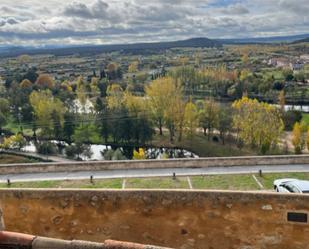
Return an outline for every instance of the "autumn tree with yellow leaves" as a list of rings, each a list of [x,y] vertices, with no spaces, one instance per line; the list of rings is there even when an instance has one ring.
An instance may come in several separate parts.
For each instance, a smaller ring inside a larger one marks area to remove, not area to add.
[[[234,128],[239,132],[239,137],[244,143],[253,147],[257,147],[264,155],[272,147],[277,145],[284,128],[283,120],[282,120],[280,112],[277,108],[270,105],[266,103],[259,102],[255,99],[250,99],[244,96],[242,99],[235,101],[232,105],[235,111],[233,119],[233,124]]]
[[[195,104],[193,103],[191,99],[190,100],[186,105],[185,107],[184,118],[184,123],[185,131],[189,138],[192,138],[194,134],[195,134],[199,124],[199,115],[198,110]]]
[[[42,129],[42,133],[50,137],[53,135],[55,128],[59,129],[59,126],[63,127],[65,109],[64,105],[60,99],[55,98],[49,90],[47,90],[38,92],[34,90],[29,97],[30,102],[34,110],[36,121],[37,127]]]

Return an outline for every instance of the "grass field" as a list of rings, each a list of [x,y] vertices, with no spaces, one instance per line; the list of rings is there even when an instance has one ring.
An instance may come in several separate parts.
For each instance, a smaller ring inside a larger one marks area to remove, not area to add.
[[[111,189],[120,189],[122,186],[122,180],[120,179],[110,179],[106,180],[95,180],[94,183],[91,183],[90,180],[67,181],[48,181],[26,182],[18,182],[14,183],[14,182],[9,186],[12,188],[72,188],[93,189],[98,189],[102,188]],[[6,188],[8,184],[0,183],[0,188]]]
[[[23,133],[28,136],[32,136],[33,134],[32,128],[31,125],[23,123],[22,122],[20,126],[12,117],[10,118],[9,119],[7,125],[3,127],[6,130],[8,130],[15,134],[19,132],[21,127],[23,128]]]
[[[303,114],[303,116],[302,120],[307,126],[308,128],[309,126],[309,114]]]
[[[309,173],[284,173],[280,174],[265,174],[261,177],[255,175],[258,180],[265,188],[261,189],[251,174],[233,175],[219,175],[197,176],[191,176],[190,178],[193,189],[208,190],[206,189],[215,190],[240,190],[245,191],[264,190],[269,191],[273,190],[273,182],[275,179],[286,178],[294,178],[306,180],[309,180]],[[96,178],[92,184],[89,180],[63,181],[48,181],[26,182],[12,182],[9,188],[70,188],[93,189],[122,189],[124,181],[123,179],[114,179],[96,180]],[[157,177],[153,178],[135,178],[125,179],[125,189],[191,189],[188,181],[188,177],[178,177],[175,180],[171,177]],[[1,183],[0,188],[6,188],[9,186],[5,183]]]
[[[255,190],[259,189],[259,187],[253,178],[252,175],[214,175],[212,176],[208,176],[192,177],[191,179],[192,185],[194,189],[212,189],[233,190]]]
[[[188,183],[186,178],[176,178],[178,179],[174,180],[171,178],[138,178],[136,179],[127,179],[126,184],[126,188],[137,189],[142,189],[140,188],[147,189],[187,189],[189,188]]]
[[[275,179],[288,178],[294,178],[302,180],[309,180],[309,173],[277,173],[275,174],[264,174],[263,177],[260,177],[256,175],[257,179],[262,183],[266,190],[267,189],[273,189],[273,182]]]
[[[38,162],[38,160],[32,159],[26,157],[15,155],[8,154],[4,154],[0,153],[0,164],[5,164],[22,163],[33,163]]]

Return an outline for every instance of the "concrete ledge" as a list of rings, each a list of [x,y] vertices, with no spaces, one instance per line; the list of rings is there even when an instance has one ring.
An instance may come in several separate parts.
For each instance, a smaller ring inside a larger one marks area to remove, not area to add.
[[[3,211],[6,229],[13,231],[33,234],[44,237],[57,238],[70,241],[52,241],[40,238],[36,241],[37,249],[44,243],[54,243],[58,249],[76,249],[72,245],[80,240],[101,243],[106,246],[101,248],[146,249],[154,249],[159,247],[146,246],[153,244],[164,247],[196,249],[213,248],[227,249],[234,248],[288,248],[303,249],[308,247],[309,222],[293,222],[288,219],[289,212],[296,213],[309,216],[309,195],[267,193],[255,192],[226,191],[142,190],[128,190],[124,191],[108,190],[62,190],[6,189],[0,191],[0,207]],[[97,244],[90,244],[83,242],[84,248],[98,249]],[[121,241],[133,241],[140,244],[113,242],[109,242],[110,239]]]
[[[134,243],[109,240],[107,240],[103,243],[98,243],[85,241],[73,240],[72,241],[56,239],[43,237],[37,237],[30,235],[19,233],[5,232],[0,232],[0,248],[3,249],[50,249],[172,249],[154,246],[138,244]]]
[[[103,161],[85,162],[63,163],[45,163],[23,164],[0,164],[0,175],[12,174],[33,173],[62,172],[94,171],[111,170],[138,169],[169,168],[200,168],[221,166],[221,167],[244,166],[269,165],[284,165],[307,164],[309,165],[309,155],[288,155],[284,156],[269,156],[247,157],[222,157],[208,158],[186,159],[155,160],[125,161]]]

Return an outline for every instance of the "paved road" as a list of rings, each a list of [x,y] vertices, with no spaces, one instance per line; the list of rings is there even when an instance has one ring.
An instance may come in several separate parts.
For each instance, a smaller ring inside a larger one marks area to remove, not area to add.
[[[281,165],[277,166],[253,166],[221,167],[199,168],[178,168],[156,169],[147,169],[125,170],[117,170],[95,171],[69,172],[71,173],[62,172],[56,173],[40,173],[26,174],[4,175],[0,175],[0,182],[6,182],[8,178],[13,182],[40,181],[51,180],[68,180],[89,179],[91,175],[96,179],[124,178],[141,177],[155,177],[172,176],[174,172],[178,176],[210,175],[219,174],[241,174],[245,173],[248,174],[257,173],[260,169],[266,173],[273,173],[296,172],[309,172],[309,165]]]

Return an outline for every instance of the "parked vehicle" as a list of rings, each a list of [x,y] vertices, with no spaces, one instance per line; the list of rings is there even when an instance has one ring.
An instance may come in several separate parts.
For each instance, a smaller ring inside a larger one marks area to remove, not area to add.
[[[298,193],[309,194],[309,181],[295,179],[291,179],[287,178],[288,179],[279,179],[274,181],[274,189],[277,191],[275,192],[288,193]]]

